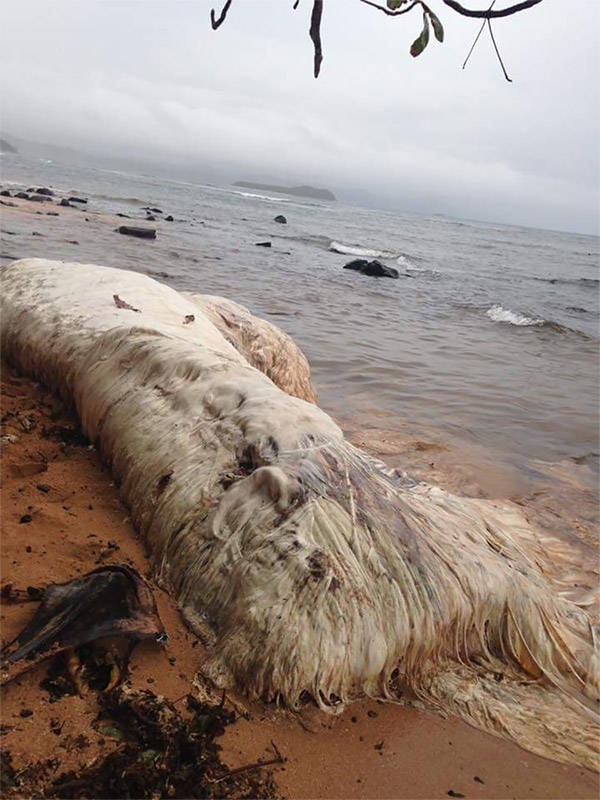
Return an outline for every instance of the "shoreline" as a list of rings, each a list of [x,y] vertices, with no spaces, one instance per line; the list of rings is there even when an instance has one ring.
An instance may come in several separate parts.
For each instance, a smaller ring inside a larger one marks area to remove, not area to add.
[[[308,708],[301,718],[236,697],[227,701],[239,717],[221,738],[223,761],[233,769],[272,757],[271,738],[287,760],[283,767],[272,767],[278,789],[286,797],[446,797],[450,792],[467,797],[596,797],[598,777],[583,769],[550,762],[451,718],[445,720],[426,711],[365,701],[354,703],[337,719]],[[43,432],[66,427],[75,434],[79,427],[44,390],[27,379],[15,378],[10,367],[2,366],[3,433],[18,437],[16,441],[3,440],[3,513],[2,585],[13,581],[15,588],[66,581],[106,563],[128,563],[149,579],[149,565],[142,542],[132,526],[113,483],[94,450]],[[565,462],[538,466],[539,475],[531,480],[494,463],[494,456],[461,449],[435,434],[426,438],[400,426],[394,431],[368,418],[337,420],[352,443],[417,478],[461,494],[479,497],[508,497],[526,508],[529,515],[580,550],[582,559],[593,558],[597,507],[594,501],[593,473],[587,466]],[[48,667],[46,662],[3,691],[2,726],[2,742],[20,769],[52,757],[58,745],[51,721],[63,724],[58,772],[78,768],[111,749],[111,744],[100,743],[92,724],[99,711],[95,697],[69,697],[52,704],[39,685]],[[134,650],[129,678],[133,688],[150,689],[174,701],[193,690],[195,674],[202,667],[202,646],[186,627],[174,603],[155,583],[151,583],[170,641],[168,652],[144,642]],[[10,198],[18,207],[0,207],[2,214],[60,225],[66,237],[73,220],[78,224],[77,237],[95,237],[121,224],[116,216],[60,207],[60,217],[41,217],[40,204]],[[31,606],[3,605],[2,640],[12,639],[31,612]],[[89,743],[79,751],[68,745],[81,736]],[[77,246],[70,246],[68,260],[77,260]],[[25,513],[33,517],[30,524],[18,522]],[[52,487],[46,494],[36,487],[41,483]],[[25,719],[22,709],[35,712]]]
[[[451,791],[470,798],[511,797],[595,797],[598,777],[581,768],[551,762],[524,751],[517,746],[474,729],[455,719],[444,719],[420,710],[367,701],[351,704],[339,718],[331,718],[313,709],[303,713],[300,721],[287,712],[233,698],[231,707],[249,714],[249,720],[240,716],[221,739],[223,761],[233,769],[272,756],[271,738],[288,761],[272,770],[278,790],[286,797],[445,797]],[[74,419],[40,386],[17,376],[3,363],[2,384],[4,455],[2,498],[2,584],[12,582],[16,589],[68,580],[101,564],[127,563],[148,579],[149,566],[142,542],[134,530],[110,476],[100,462],[97,452],[72,435],[65,444],[62,432],[79,430]],[[14,766],[21,769],[60,753],[58,772],[79,768],[115,745],[102,740],[91,725],[97,714],[97,701],[92,692],[83,697],[69,696],[53,704],[39,685],[49,665],[44,662],[2,690],[3,748],[12,753]],[[187,629],[172,600],[150,580],[170,642],[166,650],[148,642],[139,644],[133,652],[128,679],[132,688],[149,689],[173,701],[190,691],[202,660],[202,646]],[[11,640],[31,613],[30,605],[3,605],[2,640]],[[60,746],[81,736],[87,743],[81,749]],[[52,720],[65,724],[58,739],[52,728]],[[33,518],[25,525],[19,521],[26,512]],[[48,492],[38,490],[39,485],[51,487]],[[23,708],[34,712],[22,717]]]

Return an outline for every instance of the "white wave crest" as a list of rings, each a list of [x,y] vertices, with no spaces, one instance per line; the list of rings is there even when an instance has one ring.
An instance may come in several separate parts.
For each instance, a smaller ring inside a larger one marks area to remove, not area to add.
[[[348,245],[336,241],[332,241],[329,246],[329,250],[342,254],[368,258],[375,258],[389,256],[390,254],[380,250],[369,249],[354,245]]]
[[[486,311],[487,316],[494,321],[499,322],[506,322],[518,326],[539,326],[544,324],[544,319],[534,319],[515,312],[509,309],[505,309],[500,305],[495,305]]]

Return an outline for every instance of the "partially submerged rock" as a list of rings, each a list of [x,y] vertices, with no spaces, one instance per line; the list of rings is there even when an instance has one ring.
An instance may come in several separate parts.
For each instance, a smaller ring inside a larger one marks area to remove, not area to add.
[[[86,199],[74,196],[72,196],[68,198],[69,202],[73,203],[86,204],[88,203],[88,200]]]
[[[121,226],[116,230],[121,234],[144,239],[156,239],[156,229],[128,226]]]
[[[275,222],[282,224],[287,224],[287,220],[285,216],[283,215],[277,215],[274,219]]]
[[[356,259],[344,265],[344,269],[353,270],[369,276],[380,277],[399,278],[399,273],[397,269],[386,266],[377,260],[369,261],[365,259]]]
[[[272,243],[269,241],[264,241],[266,242],[261,242],[255,243],[256,246],[270,248],[272,247]]]

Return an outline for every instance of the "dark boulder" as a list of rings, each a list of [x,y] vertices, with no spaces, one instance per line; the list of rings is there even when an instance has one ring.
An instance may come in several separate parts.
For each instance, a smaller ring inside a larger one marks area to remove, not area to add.
[[[275,222],[282,224],[287,224],[287,220],[285,216],[283,215],[277,215],[274,219]]]
[[[386,266],[377,260],[369,261],[365,259],[356,259],[344,265],[344,269],[354,270],[368,276],[381,277],[398,278],[399,274],[397,270],[391,267]]]
[[[71,203],[65,198],[63,198],[60,202],[60,206],[65,207],[71,207]]]
[[[54,211],[49,211],[51,212],[46,212],[46,215],[53,216],[59,216],[59,213]]]
[[[69,202],[74,203],[87,204],[88,200],[86,199],[81,198],[73,196],[72,196],[68,198]]]
[[[50,189],[46,187],[41,187],[35,190],[37,194],[44,195],[50,197],[54,196],[54,192]]]
[[[171,215],[169,215],[165,217],[165,221],[173,222],[174,220],[173,216]]]
[[[121,226],[117,229],[120,234],[127,235],[139,238],[148,239],[156,239],[156,230],[151,228],[145,228],[126,226]]]
[[[118,212],[116,214],[117,217],[126,218],[130,219],[130,215],[124,213]]]
[[[271,248],[272,246],[271,242],[258,242],[260,243],[255,243],[255,247],[256,246]]]
[[[155,216],[151,214],[147,214],[146,219],[146,220],[151,221],[156,221],[156,217]]]
[[[153,213],[158,213],[162,214],[163,213],[161,209],[155,207],[148,209]]]
[[[41,202],[53,202],[45,195],[41,195],[37,193],[30,196],[30,201]]]
[[[0,190],[0,196],[11,197],[10,191],[6,190],[2,190],[1,192]]]
[[[14,195],[16,198],[29,200],[29,194],[26,193],[21,191],[22,192],[18,192]]]

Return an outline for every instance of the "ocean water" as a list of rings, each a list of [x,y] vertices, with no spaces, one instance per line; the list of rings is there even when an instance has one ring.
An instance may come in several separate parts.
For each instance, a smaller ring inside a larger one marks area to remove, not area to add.
[[[308,355],[321,406],[338,418],[400,431],[427,432],[430,439],[468,443],[516,464],[569,459],[597,466],[599,389],[599,241],[597,237],[429,216],[413,215],[264,194],[231,186],[202,185],[3,154],[1,161],[2,187],[52,186],[59,193],[90,198],[85,211],[59,217],[39,216],[38,236],[32,236],[31,224],[2,225],[2,264],[14,257],[39,256],[105,264],[150,273],[178,289],[228,296],[285,329]],[[143,206],[155,206],[176,217],[174,223],[159,221],[156,241],[141,241],[116,234],[112,225],[96,225],[94,215],[120,212],[144,220]],[[399,270],[399,280],[370,278],[342,268],[347,261],[359,257],[376,257]],[[273,222],[277,213],[287,216],[287,226]],[[260,241],[271,241],[270,249],[255,246]]]

